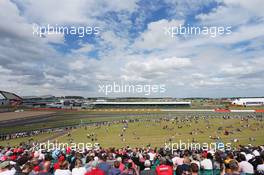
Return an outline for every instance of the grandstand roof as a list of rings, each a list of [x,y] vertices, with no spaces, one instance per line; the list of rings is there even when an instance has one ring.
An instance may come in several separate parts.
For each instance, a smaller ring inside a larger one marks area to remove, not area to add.
[[[191,105],[191,102],[115,102],[101,101],[97,101],[92,103],[96,105],[98,104],[101,105],[99,104],[114,105]]]

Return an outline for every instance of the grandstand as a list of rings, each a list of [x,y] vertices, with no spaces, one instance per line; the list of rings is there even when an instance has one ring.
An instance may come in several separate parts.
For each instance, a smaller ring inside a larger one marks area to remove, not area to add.
[[[264,98],[240,98],[236,99],[233,101],[232,102],[233,105],[244,106],[264,106]]]
[[[155,102],[151,101],[147,102],[146,101],[134,102],[118,102],[100,101],[96,101],[91,104],[92,108],[169,108],[188,107],[186,108],[191,107],[191,102],[174,102],[176,101],[170,102]]]
[[[1,91],[0,89],[0,112],[6,112],[14,110],[11,108],[16,107],[22,103],[22,98],[17,95],[16,94],[4,91]]]

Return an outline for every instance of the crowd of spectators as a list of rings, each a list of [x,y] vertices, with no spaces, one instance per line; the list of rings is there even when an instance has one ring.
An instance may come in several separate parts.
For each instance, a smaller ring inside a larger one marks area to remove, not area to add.
[[[127,147],[119,149],[112,148],[106,149],[100,147],[88,150],[81,153],[68,148],[58,149],[51,151],[43,150],[34,150],[32,145],[21,145],[15,148],[7,147],[0,147],[0,175],[186,175],[190,174],[194,175],[199,174],[212,175],[225,174],[229,175],[248,174],[257,175],[264,174],[264,146],[255,147],[249,146],[241,146],[235,150],[222,151],[218,150],[214,151],[210,150],[177,150],[173,151],[163,148],[133,148]]]

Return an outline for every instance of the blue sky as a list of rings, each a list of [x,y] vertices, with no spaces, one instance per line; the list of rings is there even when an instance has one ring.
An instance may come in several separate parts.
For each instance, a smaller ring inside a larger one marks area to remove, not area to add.
[[[264,13],[262,9],[264,2],[260,0],[166,0],[161,1],[155,0],[151,1],[139,0],[114,0],[110,1],[104,0],[58,0],[55,5],[53,0],[27,0],[23,1],[15,0],[1,0],[0,8],[0,89],[14,92],[21,95],[42,95],[51,94],[59,96],[64,95],[104,96],[98,92],[98,85],[120,82],[130,84],[166,84],[166,92],[161,94],[152,94],[147,97],[215,97],[238,96],[263,96],[264,81],[264,59],[263,55],[264,39]],[[82,38],[74,35],[59,33],[42,37],[33,36],[32,31],[33,23],[42,26],[48,25],[69,26],[85,26],[100,27],[100,35],[88,35]],[[214,37],[207,35],[195,35],[182,36],[178,35],[172,38],[164,34],[164,27],[178,26],[183,25],[206,27],[225,27],[229,26],[233,29],[231,34]],[[145,96],[141,94],[112,94],[112,96]]]

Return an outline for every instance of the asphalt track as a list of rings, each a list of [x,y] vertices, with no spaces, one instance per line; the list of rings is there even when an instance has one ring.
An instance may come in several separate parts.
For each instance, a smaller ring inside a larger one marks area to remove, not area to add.
[[[225,114],[234,113],[253,113],[256,111],[254,110],[229,110],[231,111],[224,110],[204,109],[161,109],[160,112],[162,113],[153,113],[149,111],[137,113],[132,113],[137,110],[127,111],[127,113],[113,113],[112,110],[109,110],[109,113],[105,113],[108,110],[104,110],[104,113],[98,114],[76,114],[72,113],[71,115],[73,116],[72,119],[92,118],[96,118],[117,117],[130,117],[137,116],[139,117],[149,115],[160,115],[160,117],[164,117],[164,115],[175,114],[179,113],[194,114],[201,115],[199,114],[207,115],[211,115],[219,113]],[[53,119],[57,116],[59,116],[62,114],[53,113],[52,114],[40,115],[21,118],[19,118],[8,120],[0,121],[0,126],[4,127],[19,126],[29,124],[39,123],[43,123],[49,121]]]
[[[158,117],[170,117],[188,115],[213,115],[217,116],[230,115],[234,115],[239,114],[246,115],[251,114],[257,112],[254,110],[225,110],[203,109],[162,109],[161,108],[160,113],[151,112],[147,110],[144,112],[136,113],[135,110],[130,110],[124,113],[113,112],[112,110],[106,111],[108,110],[100,111],[103,113],[98,112],[98,114],[80,114],[72,112],[68,114],[66,113],[62,114],[58,113],[54,113],[42,115],[32,116],[23,118],[19,118],[8,120],[0,121],[0,126],[4,128],[7,128],[21,126],[31,124],[36,124],[48,122],[53,121],[53,122],[60,121],[64,119],[69,119],[70,116],[73,120],[79,120],[85,118],[85,119],[90,118],[97,118],[118,117],[134,117],[132,116],[139,117],[155,116]]]
[[[25,125],[29,124],[42,123],[53,120],[56,115],[61,115],[59,114],[54,113],[54,114],[43,115],[28,117],[24,118],[20,118],[9,120],[0,121],[0,126],[3,127],[9,127]],[[73,119],[92,118],[97,118],[116,117],[127,117],[140,116],[138,117],[149,115],[149,113],[131,114],[113,114],[109,113],[111,114],[76,114],[78,115],[72,114],[75,116],[71,119],[75,120]]]

